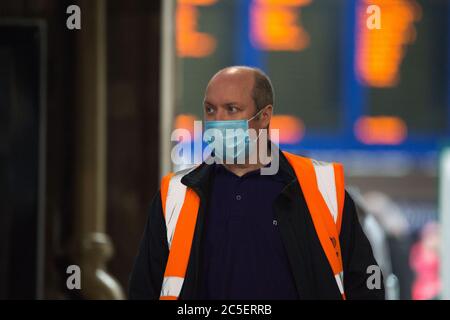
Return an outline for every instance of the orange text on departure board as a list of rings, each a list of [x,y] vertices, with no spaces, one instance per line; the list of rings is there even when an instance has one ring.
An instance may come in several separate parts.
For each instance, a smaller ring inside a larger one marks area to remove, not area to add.
[[[399,80],[399,69],[406,50],[405,46],[414,42],[416,36],[413,22],[420,20],[421,10],[418,4],[413,0],[360,0],[357,7],[356,15],[357,19],[356,30],[356,42],[355,69],[358,80],[365,85],[375,87],[391,87],[396,85]],[[369,5],[376,5],[380,7],[381,11],[381,28],[372,30],[367,27],[366,23],[368,16],[366,10]]]
[[[356,138],[361,142],[368,145],[398,145],[405,141],[407,137],[407,126],[402,118],[394,116],[362,116],[355,122],[354,131]]]
[[[198,58],[208,56],[213,53],[216,47],[216,40],[212,35],[198,31],[198,19],[199,17],[198,6],[209,6],[214,4],[218,0],[177,0],[176,17],[176,41],[177,55],[181,57],[193,57]]]
[[[312,0],[254,0],[251,5],[250,10],[250,39],[254,47],[262,50],[273,51],[300,51],[309,46],[309,34],[301,27],[300,20],[300,7],[310,4]]]

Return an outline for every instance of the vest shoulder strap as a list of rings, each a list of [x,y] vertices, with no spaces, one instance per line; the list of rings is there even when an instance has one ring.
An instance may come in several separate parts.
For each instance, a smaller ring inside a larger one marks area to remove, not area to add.
[[[167,238],[169,249],[169,254],[166,266],[160,297],[163,300],[177,300],[183,285],[189,259],[195,228],[200,201],[198,195],[191,189],[186,187],[181,181],[182,177],[192,171],[196,167],[192,167],[175,173],[170,173],[163,178],[161,182],[161,197],[163,213],[165,220],[167,232]]]
[[[344,190],[343,171],[342,165],[335,163],[327,163],[295,155],[287,152],[283,152],[289,162],[294,170],[313,222],[320,243],[335,277],[336,283],[343,298],[345,299],[343,283],[343,268],[341,250],[339,239],[339,235],[341,227],[343,204],[345,192]]]
[[[176,224],[180,215],[181,211],[186,200],[192,201],[192,193],[181,181],[182,178],[193,170],[194,170],[196,166],[179,171],[175,173],[170,173],[162,178],[160,190],[161,194],[162,207],[167,229],[169,248],[170,248],[175,230]]]
[[[315,193],[315,196],[321,195],[313,201],[321,202],[324,201],[328,210],[326,210],[330,214],[339,234],[340,232],[342,222],[343,206],[345,198],[345,193],[344,172],[342,164],[338,163],[333,163],[321,161],[300,156],[283,151],[284,154],[293,168],[296,175],[300,183],[303,182],[302,191],[305,192],[305,189],[317,189],[319,194]]]

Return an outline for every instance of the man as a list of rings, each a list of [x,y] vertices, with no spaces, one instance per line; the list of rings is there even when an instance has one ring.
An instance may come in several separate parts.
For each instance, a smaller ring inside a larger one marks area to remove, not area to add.
[[[354,203],[344,189],[341,166],[334,164],[327,164],[283,152],[271,145],[271,159],[278,158],[278,171],[272,175],[261,174],[265,166],[261,161],[239,164],[226,162],[227,156],[234,159],[240,150],[248,151],[249,145],[254,147],[256,140],[248,136],[244,130],[244,136],[237,134],[229,138],[218,139],[225,144],[223,149],[216,148],[213,154],[225,163],[202,164],[194,168],[166,176],[162,181],[161,190],[154,197],[144,234],[130,279],[129,295],[131,299],[384,299],[383,281],[373,282],[367,270],[369,266],[377,266],[369,243],[357,219]],[[218,72],[210,81],[206,89],[204,101],[204,117],[206,129],[254,129],[258,132],[269,127],[273,108],[273,90],[269,79],[261,70],[247,67],[229,67]]]

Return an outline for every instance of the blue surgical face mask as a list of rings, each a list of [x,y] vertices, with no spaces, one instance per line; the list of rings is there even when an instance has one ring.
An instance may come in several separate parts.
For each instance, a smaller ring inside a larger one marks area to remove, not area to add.
[[[250,141],[249,132],[249,122],[257,116],[264,109],[262,109],[251,118],[247,120],[246,119],[240,120],[210,121],[205,121],[205,130],[203,140],[209,145],[213,146],[215,156],[224,162],[228,159],[236,160],[243,152],[248,156],[250,152],[250,145],[252,148],[257,141]]]

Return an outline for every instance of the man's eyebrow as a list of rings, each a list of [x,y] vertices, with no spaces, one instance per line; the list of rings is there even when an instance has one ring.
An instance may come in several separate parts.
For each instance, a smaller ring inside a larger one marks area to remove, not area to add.
[[[224,105],[231,106],[236,106],[240,104],[236,102],[229,102]]]
[[[237,106],[240,104],[236,102],[228,102],[223,105],[228,106]],[[212,107],[216,106],[214,104],[210,102],[205,100],[204,103],[203,101],[204,106],[214,106]]]

